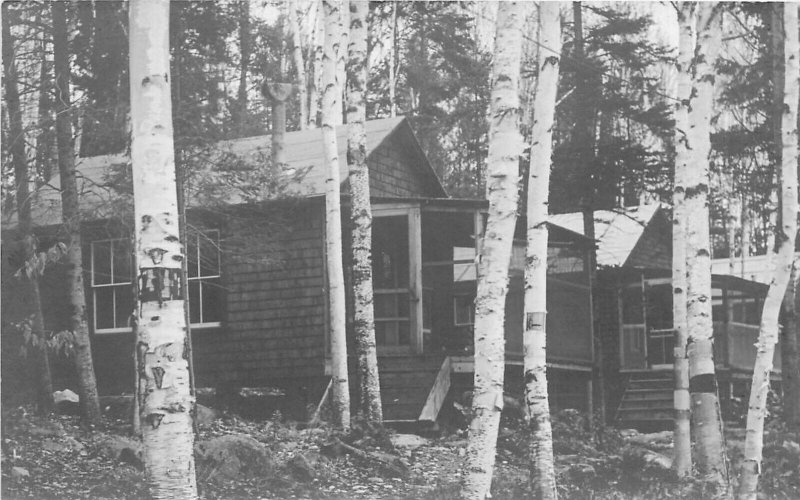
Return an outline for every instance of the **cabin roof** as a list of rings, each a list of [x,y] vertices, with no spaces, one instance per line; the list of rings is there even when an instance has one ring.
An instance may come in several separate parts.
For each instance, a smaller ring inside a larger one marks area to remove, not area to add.
[[[127,153],[75,159],[81,211],[85,218],[96,219],[106,218],[114,214],[116,204],[130,202],[130,197],[117,189],[119,178],[130,172],[130,159]],[[321,129],[286,132],[285,141],[286,165],[282,174],[284,178],[276,197],[309,197],[323,194],[325,185],[324,150]],[[191,173],[194,179],[202,179],[205,185],[214,185],[215,178],[222,175],[213,167],[234,158],[249,166],[263,164],[270,155],[271,135],[264,135],[217,142],[204,162],[208,167]],[[419,145],[405,117],[394,117],[365,121],[368,155],[395,134],[404,134],[419,160],[412,165],[434,187],[433,191],[445,197],[446,192]],[[32,209],[35,226],[61,224],[60,180],[57,175],[33,193]],[[344,184],[348,177],[346,154],[348,129],[345,124],[336,127],[340,178]],[[240,204],[248,201],[238,189],[228,189],[222,181],[212,196],[214,200],[230,204]],[[203,206],[210,201],[208,192],[188,196],[187,205],[191,207]],[[3,226],[16,225],[16,211],[3,215]],[[186,180],[190,187],[192,180]]]
[[[652,204],[612,210],[595,210],[594,215],[594,222],[595,236],[598,244],[597,255],[597,262],[599,266],[612,267],[619,267],[625,265],[647,227],[661,208],[661,204]],[[550,219],[552,223],[583,235],[583,214],[580,212],[550,215]]]

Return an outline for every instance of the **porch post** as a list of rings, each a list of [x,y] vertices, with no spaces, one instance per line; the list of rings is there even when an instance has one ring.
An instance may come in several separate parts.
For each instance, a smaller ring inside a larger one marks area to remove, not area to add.
[[[409,287],[411,291],[413,299],[411,311],[411,325],[412,337],[411,341],[413,351],[418,354],[423,353],[423,304],[422,267],[421,263],[422,255],[421,220],[421,210],[419,206],[410,208],[409,219]]]

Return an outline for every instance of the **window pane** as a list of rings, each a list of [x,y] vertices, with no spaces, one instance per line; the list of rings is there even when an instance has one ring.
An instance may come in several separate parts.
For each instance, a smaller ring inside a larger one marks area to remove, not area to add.
[[[200,288],[200,281],[189,281],[189,299],[190,321],[192,323],[200,323],[201,313]]]
[[[131,260],[130,245],[127,239],[113,241],[113,283],[130,283],[132,275],[131,270]]]
[[[390,346],[394,346],[398,345],[398,328],[397,322],[391,321],[386,322],[382,322],[384,329],[384,337],[385,345]]]
[[[390,318],[396,316],[396,309],[395,302],[396,296],[393,294],[376,294],[374,297],[374,313],[376,318]]]
[[[474,300],[472,296],[454,296],[455,312],[455,325],[468,325],[473,323],[473,302]]]
[[[397,294],[397,302],[398,306],[397,313],[397,317],[405,318],[409,318],[410,295],[405,293]]]
[[[198,277],[197,245],[197,233],[193,231],[187,231],[187,242],[186,253],[188,277]]]
[[[95,290],[95,329],[103,329],[114,328],[114,311],[113,288],[109,287]]]
[[[111,283],[111,249],[110,251],[111,244],[110,240],[103,242],[93,242],[92,246],[93,252],[93,284],[98,285]]]
[[[219,236],[217,231],[208,231],[210,232],[198,234],[200,249],[200,276],[218,276],[220,273],[219,258]]]
[[[218,279],[202,280],[202,315],[201,322],[205,323],[214,322],[220,322],[222,319],[222,315],[224,308],[224,302],[223,292]]]
[[[398,333],[398,345],[410,345],[409,321],[401,321],[396,324],[397,329]]]
[[[373,282],[375,288],[402,288],[408,286],[408,220],[406,216],[393,216],[391,217],[376,217],[373,222]]]
[[[376,320],[375,327],[376,345],[386,345],[386,336],[385,332],[387,323],[383,322],[377,322]]]
[[[132,290],[132,286],[120,286],[118,287],[114,287],[115,301],[115,327],[121,328],[129,326],[129,318],[133,311],[134,306]]]

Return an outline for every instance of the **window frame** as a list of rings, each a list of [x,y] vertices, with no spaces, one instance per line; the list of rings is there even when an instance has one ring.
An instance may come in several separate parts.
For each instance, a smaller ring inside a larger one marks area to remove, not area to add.
[[[90,241],[90,276],[89,283],[91,291],[92,311],[91,321],[93,333],[102,335],[120,333],[127,333],[133,331],[131,326],[107,328],[97,328],[97,292],[103,289],[111,289],[129,286],[133,295],[136,264],[131,253],[129,253],[131,274],[126,282],[114,283],[114,243],[124,241],[133,244],[129,238],[106,238]],[[188,287],[191,282],[200,282],[200,291],[199,298],[202,321],[202,290],[204,286],[203,280],[215,279],[221,282],[222,276],[221,233],[219,229],[189,231],[195,239],[197,256],[197,276],[189,278],[187,269],[187,282],[186,299],[188,307],[192,308]],[[218,248],[217,257],[217,275],[201,275],[199,237],[210,233],[215,233],[216,237],[214,241]],[[101,284],[95,284],[95,245],[102,243],[110,243],[110,259],[111,283]],[[222,320],[205,322],[190,323],[190,329],[197,330],[218,328],[222,327]],[[116,324],[116,303],[113,301],[114,324]],[[135,297],[134,296],[131,312],[135,309]],[[116,302],[116,296],[112,294],[112,300]],[[188,259],[188,240],[186,247]]]
[[[219,287],[222,278],[221,239],[220,229],[208,229],[206,230],[197,230],[187,231],[187,252],[186,256],[187,260],[187,301],[190,313],[189,312],[190,319],[192,305],[189,296],[189,288],[193,282],[199,283],[199,298],[198,303],[200,310],[200,317],[201,321],[197,323],[190,323],[190,328],[197,329],[216,328],[221,327],[223,321],[212,321],[206,322],[202,321],[203,317],[203,296],[204,280],[216,279]],[[216,233],[216,239],[209,238],[217,247],[217,275],[202,275],[200,244],[200,237],[207,236],[212,233]],[[191,278],[188,268],[188,247],[189,249],[188,233],[193,233],[191,237],[195,240],[196,254],[197,275]]]

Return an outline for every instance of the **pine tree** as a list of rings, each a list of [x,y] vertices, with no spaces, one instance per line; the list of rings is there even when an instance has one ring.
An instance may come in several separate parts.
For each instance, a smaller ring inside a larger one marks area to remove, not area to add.
[[[503,401],[505,358],[504,327],[504,307],[508,284],[508,271],[517,212],[519,155],[523,151],[518,121],[520,114],[518,93],[522,47],[522,30],[525,14],[524,4],[517,2],[504,2],[499,4],[496,31],[490,121],[489,154],[487,165],[487,197],[489,201],[489,212],[480,259],[475,314],[474,351],[474,389],[472,405],[473,418],[470,425],[465,467],[465,475],[461,495],[464,499],[483,500],[489,496],[494,466],[496,446]]]
[[[549,49],[539,51],[538,64],[538,78],[533,104],[533,118],[527,202],[527,249],[525,273],[524,320],[525,329],[523,335],[525,392],[531,431],[530,456],[531,479],[533,492],[537,499],[557,499],[553,449],[553,443],[547,380],[546,317],[548,226],[548,203],[550,172],[552,159],[552,141],[561,46],[560,2],[542,2],[539,7],[539,31],[540,45]]]
[[[197,495],[193,449],[192,409],[195,403],[190,388],[185,309],[185,290],[181,289],[181,263],[184,258],[183,245],[180,239],[173,143],[172,102],[170,93],[169,22],[170,1],[166,0],[138,0],[130,4],[129,16],[130,44],[130,80],[133,135],[131,149],[133,173],[136,255],[139,289],[137,304],[137,323],[139,341],[136,347],[139,362],[138,373],[141,385],[140,415],[143,437],[145,470],[152,498],[160,499],[195,499]]]

